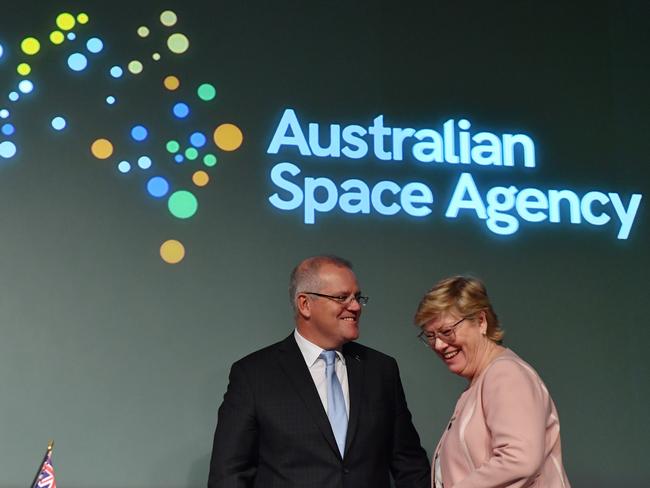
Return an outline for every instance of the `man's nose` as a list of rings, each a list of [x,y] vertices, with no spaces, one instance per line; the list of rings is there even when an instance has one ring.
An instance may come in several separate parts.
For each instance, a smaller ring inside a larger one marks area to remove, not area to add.
[[[361,305],[356,296],[353,296],[348,304],[347,309],[353,311],[358,311],[362,309]]]

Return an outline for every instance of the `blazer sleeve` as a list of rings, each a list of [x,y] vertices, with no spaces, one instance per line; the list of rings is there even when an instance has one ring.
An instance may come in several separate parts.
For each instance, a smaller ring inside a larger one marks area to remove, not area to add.
[[[393,430],[393,436],[391,462],[391,472],[396,488],[430,488],[431,484],[429,460],[426,451],[422,448],[419,436],[413,424],[411,414],[408,408],[397,364],[392,360],[394,380],[395,412]]]
[[[253,486],[257,468],[257,455],[258,427],[256,419],[253,391],[244,370],[239,364],[235,363],[231,369],[228,388],[218,412],[217,426],[215,431],[208,483],[208,488],[245,488]]]
[[[469,474],[466,478],[456,484],[451,488],[498,487],[516,488],[529,485],[530,480],[537,476],[544,461],[546,421],[550,412],[550,400],[536,373],[518,362],[509,360],[497,361],[486,371],[482,387],[482,395],[483,413],[487,427],[491,434],[491,454],[487,461]]]

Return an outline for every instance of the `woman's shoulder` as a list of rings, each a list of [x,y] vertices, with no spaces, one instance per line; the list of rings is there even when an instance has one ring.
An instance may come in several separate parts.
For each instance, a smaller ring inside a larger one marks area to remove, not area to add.
[[[495,358],[484,373],[480,393],[480,397],[485,411],[504,411],[520,412],[522,418],[530,418],[535,415],[542,419],[552,413],[554,409],[550,395],[543,381],[533,368],[512,351],[507,350],[502,354]]]
[[[497,379],[508,381],[524,380],[536,382],[540,381],[539,376],[532,366],[522,359],[515,353],[511,349],[505,348],[502,354],[493,359],[486,369],[483,376],[483,381],[493,381]]]

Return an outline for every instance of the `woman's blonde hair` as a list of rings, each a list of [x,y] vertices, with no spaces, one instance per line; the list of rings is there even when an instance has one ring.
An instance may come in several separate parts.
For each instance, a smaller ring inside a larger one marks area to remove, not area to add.
[[[493,309],[488,297],[485,285],[478,279],[472,277],[454,276],[439,281],[421,300],[415,315],[414,322],[420,327],[446,312],[457,311],[462,317],[475,318],[481,311],[485,312],[487,323],[487,337],[498,344],[502,343],[504,332],[501,328],[496,314]]]

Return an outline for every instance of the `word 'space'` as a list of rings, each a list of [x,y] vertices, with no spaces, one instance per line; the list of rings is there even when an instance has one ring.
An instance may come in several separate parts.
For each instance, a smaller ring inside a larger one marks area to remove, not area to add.
[[[311,122],[304,129],[294,110],[286,108],[266,150],[268,154],[298,154],[303,157],[359,159],[373,157],[381,161],[402,161],[407,157],[421,163],[446,163],[463,169],[455,184],[448,202],[438,202],[435,194],[446,194],[421,181],[409,181],[401,184],[390,180],[369,182],[361,177],[350,178],[339,183],[327,176],[303,175],[301,167],[290,161],[277,162],[270,170],[270,179],[277,190],[267,198],[275,208],[285,211],[293,211],[302,207],[304,224],[315,224],[318,215],[338,210],[346,214],[375,214],[390,216],[405,214],[419,219],[431,216],[435,205],[445,206],[442,215],[447,219],[473,218],[483,222],[490,232],[500,235],[511,235],[518,232],[523,221],[532,224],[570,224],[614,227],[618,239],[628,239],[643,196],[636,193],[626,198],[616,192],[588,191],[581,194],[566,188],[545,189],[540,185],[500,185],[483,188],[468,171],[484,166],[532,168],[536,166],[534,140],[526,134],[496,134],[489,132],[470,133],[471,123],[465,119],[457,121],[450,119],[441,125],[443,130],[385,127],[383,115],[376,116],[369,126],[330,124],[327,137],[323,137],[321,125]]]

